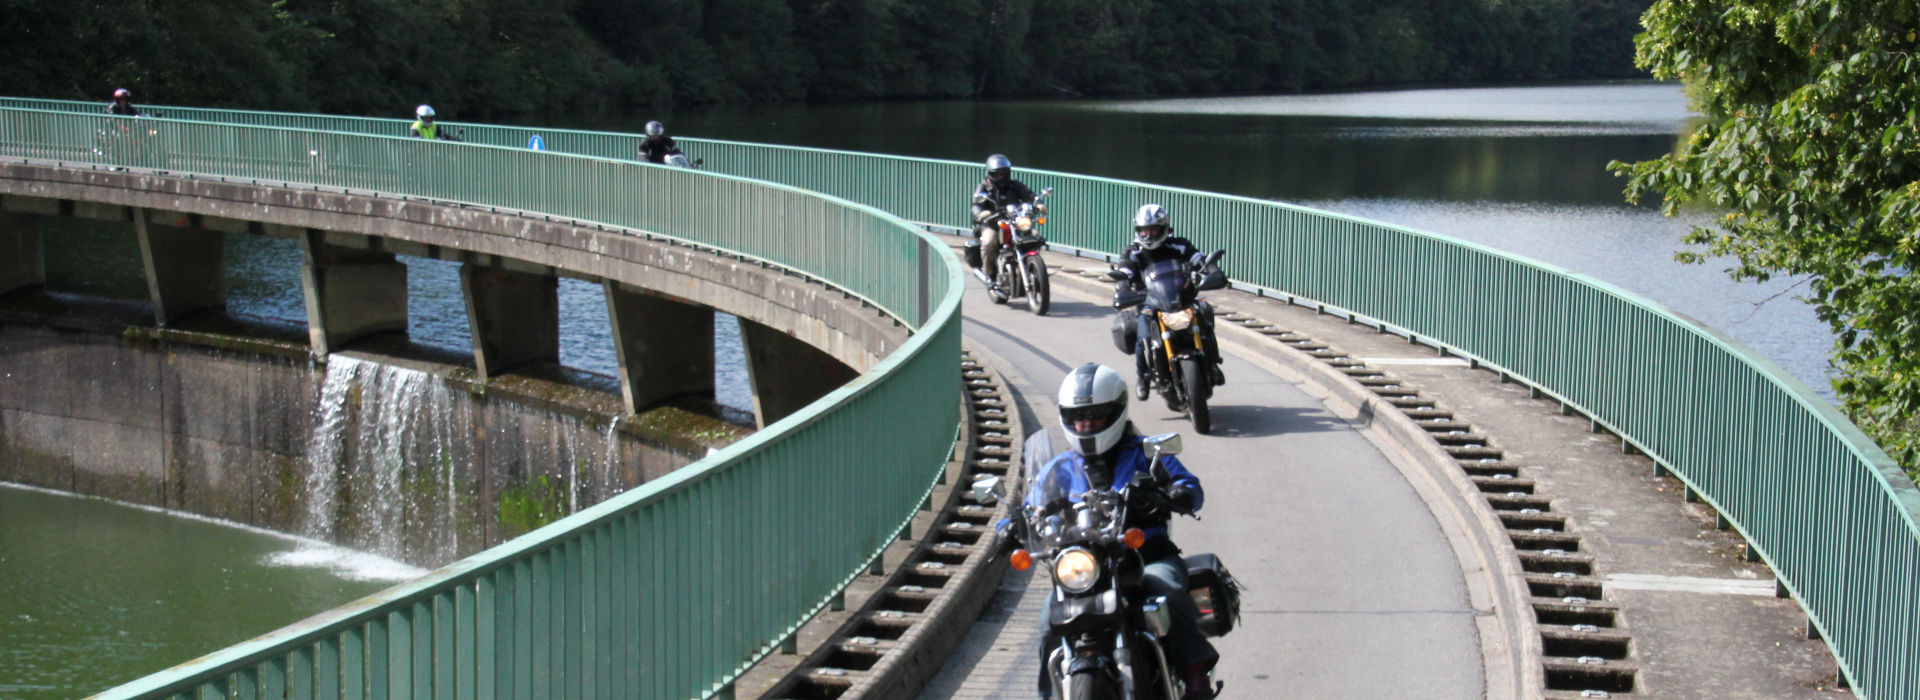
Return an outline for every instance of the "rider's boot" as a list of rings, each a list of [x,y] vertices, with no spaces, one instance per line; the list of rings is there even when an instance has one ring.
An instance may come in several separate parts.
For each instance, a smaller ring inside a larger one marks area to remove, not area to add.
[[[1182,700],[1210,700],[1215,697],[1214,689],[1207,662],[1195,662],[1184,669],[1183,679],[1185,684],[1185,691]]]
[[[1220,386],[1224,384],[1225,380],[1222,365],[1217,361],[1210,363],[1211,382],[1215,386]]]

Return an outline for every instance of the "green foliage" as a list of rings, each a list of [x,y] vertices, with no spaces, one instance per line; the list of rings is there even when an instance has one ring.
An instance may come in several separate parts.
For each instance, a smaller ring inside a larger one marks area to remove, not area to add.
[[[516,537],[544,526],[566,516],[567,490],[563,481],[541,473],[519,487],[504,489],[498,499],[497,508],[497,519],[505,538]]]
[[[1810,301],[1838,336],[1831,359],[1842,408],[1911,473],[1920,462],[1920,356],[1920,282],[1913,277],[1920,237],[1920,62],[1915,56],[1920,8],[1908,0],[1815,1],[1759,0],[1708,3],[1695,0],[1661,0],[1645,16],[1647,32],[1638,39],[1638,62],[1658,77],[1686,79],[1690,96],[1709,120],[1664,159],[1613,167],[1630,176],[1627,197],[1634,201],[1651,194],[1663,195],[1666,213],[1693,203],[1725,211],[1714,226],[1691,230],[1683,261],[1728,255],[1738,263],[1729,273],[1739,279],[1765,280],[1776,274],[1806,277]]]
[[[405,116],[415,104],[430,103],[451,120],[521,119],[559,114],[589,116],[690,104],[835,99],[1258,93],[1415,82],[1492,81],[1630,76],[1632,21],[1651,0],[851,0],[0,0],[0,94],[101,99],[115,87],[133,88],[137,101]]]

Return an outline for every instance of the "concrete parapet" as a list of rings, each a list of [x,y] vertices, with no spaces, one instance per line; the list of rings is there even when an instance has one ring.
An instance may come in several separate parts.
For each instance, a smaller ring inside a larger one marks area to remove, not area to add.
[[[467,262],[461,269],[461,281],[474,351],[475,365],[481,378],[494,376],[512,366],[535,361],[559,362],[559,323],[558,278],[551,275],[519,272]]]
[[[134,217],[134,227],[141,253],[156,324],[163,325],[199,309],[225,307],[226,301],[224,233],[152,223],[150,212],[143,210]]]
[[[688,395],[710,398],[715,394],[714,371],[713,311],[708,308],[630,289],[611,281],[604,283],[623,396],[629,413],[636,413],[671,397]]]

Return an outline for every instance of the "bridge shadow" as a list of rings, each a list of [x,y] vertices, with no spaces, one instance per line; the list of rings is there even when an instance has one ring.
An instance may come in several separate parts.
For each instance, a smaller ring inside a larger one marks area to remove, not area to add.
[[[1349,429],[1350,425],[1320,408],[1312,408],[1252,405],[1211,405],[1212,428],[1210,435],[1224,437],[1266,437],[1289,433],[1323,432]]]

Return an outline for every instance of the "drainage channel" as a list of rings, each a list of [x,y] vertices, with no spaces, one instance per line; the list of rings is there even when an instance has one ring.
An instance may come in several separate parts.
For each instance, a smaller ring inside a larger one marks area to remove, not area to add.
[[[760,696],[765,698],[832,699],[908,697],[936,673],[960,637],[951,632],[972,621],[994,592],[1007,564],[995,554],[994,523],[1006,515],[1007,503],[990,506],[976,502],[968,489],[973,480],[985,474],[1019,479],[1018,471],[1010,468],[1024,435],[1002,378],[964,349],[961,364],[967,421],[956,444],[957,456],[924,508],[937,511],[916,520],[913,529],[925,535],[903,555],[882,556],[880,562],[898,562],[890,569],[871,570],[863,578],[873,579],[868,586],[855,586],[871,592],[855,611],[814,650]]]
[[[1237,325],[1328,364],[1409,417],[1446,451],[1497,514],[1518,554],[1541,635],[1546,698],[1607,698],[1636,693],[1638,668],[1631,636],[1622,628],[1618,605],[1604,600],[1603,580],[1595,574],[1593,556],[1582,551],[1580,535],[1571,529],[1566,515],[1554,512],[1552,498],[1539,492],[1534,480],[1522,478],[1519,467],[1505,461],[1505,454],[1488,437],[1423,394],[1415,387],[1322,342],[1226,307],[1215,300],[1217,319]],[[1090,268],[1071,271],[1090,279],[1105,280],[1105,271]]]

